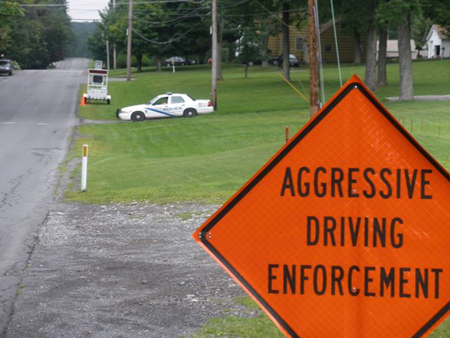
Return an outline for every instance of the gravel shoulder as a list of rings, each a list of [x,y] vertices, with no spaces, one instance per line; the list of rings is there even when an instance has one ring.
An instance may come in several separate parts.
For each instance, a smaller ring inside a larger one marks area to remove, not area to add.
[[[36,246],[24,274],[6,338],[41,337],[189,337],[210,318],[227,314],[244,315],[249,310],[235,303],[235,298],[245,295],[236,283],[190,238],[193,231],[216,210],[218,206],[189,204],[149,205],[122,205],[118,204],[96,205],[56,202],[39,233]]]

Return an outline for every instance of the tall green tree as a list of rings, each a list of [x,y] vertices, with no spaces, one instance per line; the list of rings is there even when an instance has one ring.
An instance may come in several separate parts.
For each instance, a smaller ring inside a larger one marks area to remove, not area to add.
[[[19,3],[6,1],[4,2],[0,2],[0,54],[4,53],[7,47],[10,40],[10,35],[12,27],[12,21],[16,17],[23,17],[23,11],[20,7]]]
[[[282,50],[283,60],[283,76],[288,80],[290,80],[290,64],[289,59],[290,51],[290,26],[293,25],[298,27],[303,23],[301,22],[306,22],[306,16],[302,15],[302,13],[298,11],[290,11],[293,9],[297,9],[302,6],[306,11],[307,5],[307,0],[273,0],[273,5],[275,9],[281,13],[281,28],[283,39],[283,46]]]
[[[377,83],[377,87],[387,86],[387,71],[386,67],[387,63],[387,50],[388,30],[388,26],[380,24],[379,29],[379,47],[378,54]]]
[[[358,64],[361,60],[360,47],[360,34],[364,32],[367,34],[367,38],[365,67],[365,84],[372,90],[376,90],[376,65],[377,37],[377,26],[376,9],[380,0],[368,0],[364,1],[354,0],[348,0],[340,3],[338,9],[343,27],[345,27],[345,31],[353,34],[355,38],[355,53],[354,62]]]
[[[380,19],[380,21],[388,22],[390,26],[395,26],[397,30],[397,34],[399,54],[399,75],[400,79],[399,98],[401,100],[412,100],[414,96],[413,79],[413,72],[411,52],[411,19],[414,14],[422,9],[418,0],[389,0],[380,4],[377,9],[377,15]]]
[[[191,55],[205,55],[209,47],[209,25],[205,19],[208,9],[204,3],[186,2],[157,2],[153,3],[140,3],[133,7],[132,55],[136,58],[138,71],[141,71],[141,61],[144,55],[149,55],[155,57],[157,68],[161,70],[163,58],[167,56],[183,56],[187,58]],[[106,38],[115,43],[119,52],[126,53],[126,48],[128,20],[127,6],[123,5],[120,10],[108,9],[101,15],[102,21],[98,25],[98,29],[101,33],[97,33],[95,38],[90,39],[89,46],[94,55],[101,52],[102,46]]]
[[[234,59],[236,48],[239,52],[239,60],[244,63],[244,76],[248,77],[248,67],[250,63],[261,59],[262,63],[267,63],[268,58],[267,51],[267,44],[269,16],[267,6],[273,5],[270,3],[265,5],[260,3],[260,1],[241,2],[236,5],[236,1],[219,1],[219,15],[220,19],[224,24],[222,34],[228,45],[228,53],[230,62]],[[250,15],[242,15],[247,12]]]
[[[2,21],[2,25],[6,24],[8,34],[4,48],[4,54],[13,59],[19,62],[22,68],[45,68],[52,62],[64,59],[66,46],[71,34],[70,25],[70,20],[67,14],[66,7],[67,5],[66,0],[44,1],[32,0],[20,0],[19,4],[23,3],[25,5],[20,10],[20,14],[14,13],[10,20]],[[47,4],[52,4],[52,6],[44,6]]]
[[[449,33],[450,31],[450,1],[446,0],[419,0],[420,5],[423,11],[424,17],[430,19],[433,24],[438,24],[446,28]]]

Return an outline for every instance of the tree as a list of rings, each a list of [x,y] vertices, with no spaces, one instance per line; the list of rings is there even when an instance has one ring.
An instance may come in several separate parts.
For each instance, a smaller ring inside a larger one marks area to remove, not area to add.
[[[387,73],[386,69],[387,57],[387,46],[388,32],[388,28],[380,24],[379,33],[379,40],[378,63],[378,68],[377,87],[386,86],[387,84]]]
[[[397,32],[399,55],[399,69],[400,77],[399,100],[412,100],[414,95],[413,92],[413,72],[411,52],[411,46],[410,42],[411,38],[411,18],[414,12],[417,12],[421,10],[418,0],[389,0],[381,3],[377,9],[377,15],[379,18],[383,18],[384,22],[388,22],[390,26],[396,26]]]
[[[446,28],[450,33],[450,2],[447,0],[420,0],[419,2],[425,18],[431,19],[433,24],[438,24]]]
[[[366,58],[365,62],[366,66],[365,71],[365,84],[372,90],[376,90],[376,62],[377,40],[377,20],[375,11],[380,0],[367,0],[363,1],[355,0],[348,0],[342,2],[340,6],[338,7],[344,31],[354,34],[355,40],[355,53],[354,62],[358,64],[361,60],[360,49],[360,33],[367,32]]]
[[[287,1],[282,4],[283,13],[282,11],[282,19],[283,27],[282,25],[283,45],[282,53],[283,57],[283,66],[282,64],[284,78],[290,81],[290,40],[289,35],[290,13],[290,5]]]
[[[10,58],[18,61],[22,68],[46,68],[51,62],[58,61],[64,58],[66,46],[71,34],[70,27],[70,21],[66,11],[66,0],[58,0],[50,2],[58,6],[44,7],[46,6],[30,6],[25,9],[19,8],[17,3],[1,2],[0,7],[0,45],[4,54]],[[32,5],[38,2],[37,0],[27,1],[27,5]],[[40,5],[50,1],[39,2]]]
[[[99,23],[95,23],[97,24],[97,26],[93,34],[88,38],[87,43],[88,48],[90,53],[93,57],[94,59],[99,60],[106,60],[105,40],[104,37],[103,33],[100,27],[99,28]]]
[[[241,36],[238,46],[241,51],[240,58],[244,64],[244,77],[247,78],[248,76],[248,66],[251,61],[259,54],[258,45],[259,37],[254,27],[250,26],[244,26],[241,30]]]
[[[269,66],[268,47],[268,42],[270,29],[270,25],[269,18],[265,15],[261,15],[259,20],[260,26],[259,33],[260,31],[260,53],[262,65],[262,67],[267,67]]]
[[[398,26],[398,42],[399,56],[400,78],[400,87],[399,100],[411,100],[414,98],[413,87],[413,72],[411,52],[410,35],[411,12],[408,10],[401,14],[400,19]]]
[[[373,22],[368,26],[367,39],[366,57],[365,78],[365,83],[373,92],[376,88],[376,68],[377,62],[376,63],[377,44],[377,32],[375,22]]]
[[[193,2],[183,3],[173,4],[170,10],[176,18],[171,18],[171,43],[175,53],[183,56],[188,59],[194,55],[198,55],[200,64],[201,63],[205,62],[207,52],[211,49],[210,34],[210,27],[211,23],[210,10],[206,3],[200,4]]]
[[[66,47],[71,37],[70,19],[66,12],[65,7],[57,7],[48,11],[42,19],[44,23],[44,29],[43,38],[45,41],[49,59],[49,63],[57,61],[63,60],[65,56]],[[60,0],[55,2],[62,5],[66,4],[66,0]]]
[[[11,2],[5,1],[7,2],[0,2],[0,51],[3,52],[5,51],[10,40],[11,24],[11,20],[15,17],[23,17],[24,13],[20,6],[17,2]]]
[[[223,23],[224,21],[223,38],[227,43],[228,49],[228,57],[229,61],[233,61],[235,57],[237,47],[240,54],[239,59],[245,64],[244,72],[246,78],[248,75],[248,63],[261,60],[263,64],[268,64],[268,51],[267,44],[269,32],[269,20],[268,7],[274,9],[273,0],[263,0],[256,2],[237,3],[230,0],[219,2],[219,16]],[[251,13],[251,15],[242,15],[242,13]],[[219,33],[219,41],[221,40]]]
[[[369,15],[365,1],[350,0],[338,2],[336,7],[341,22],[342,32],[353,35],[354,41],[354,54],[353,63],[358,64],[362,63],[361,52],[361,32],[367,32],[368,28],[368,23],[367,16]]]
[[[291,9],[300,7],[302,5],[307,9],[307,2],[300,0],[273,0],[276,10],[281,11],[281,21],[282,25],[281,28],[283,39],[283,46],[282,50],[283,60],[283,76],[288,80],[290,80],[290,64],[289,60],[290,50],[290,40],[289,36],[290,30],[289,26],[292,25],[300,26],[303,20],[305,20],[305,16],[297,12],[292,12],[291,16]]]
[[[112,6],[100,14],[101,22],[97,23],[97,29],[93,36],[88,40],[89,50],[96,58],[106,60],[106,39],[108,39],[111,45],[115,42],[118,53],[126,53],[127,49],[127,37],[126,33],[128,28],[128,6],[124,5],[120,10],[115,10]],[[157,41],[158,36],[153,26],[162,27],[158,21],[154,20],[153,16],[157,16],[159,20],[164,20],[166,17],[160,4],[137,4],[134,9],[133,23],[132,46],[132,54],[135,59],[135,64],[137,68],[137,72],[142,72],[142,61],[144,56],[153,52]],[[161,63],[159,63],[159,71],[161,68]]]

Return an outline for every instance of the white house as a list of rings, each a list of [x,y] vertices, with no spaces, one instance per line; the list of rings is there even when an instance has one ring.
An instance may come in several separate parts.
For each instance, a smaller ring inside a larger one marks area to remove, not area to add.
[[[432,25],[432,26],[427,36],[426,41],[426,46],[425,46],[428,51],[428,58],[450,57],[450,36],[445,30],[445,29],[438,25]]]

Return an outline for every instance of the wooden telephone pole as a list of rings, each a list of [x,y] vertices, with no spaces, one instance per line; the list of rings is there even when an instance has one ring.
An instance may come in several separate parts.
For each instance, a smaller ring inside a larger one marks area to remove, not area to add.
[[[218,58],[218,52],[217,47],[218,43],[217,34],[217,0],[212,0],[212,75],[212,103],[215,111],[217,108],[217,80]]]
[[[132,37],[132,28],[133,4],[133,0],[129,0],[129,13],[128,17],[127,42],[127,81],[131,81],[131,57]]]
[[[311,119],[319,110],[319,70],[318,55],[317,51],[318,45],[315,17],[315,11],[317,11],[317,4],[316,0],[308,0],[309,33],[309,49],[310,85],[310,115]]]
[[[113,46],[113,69],[117,69],[117,57],[116,48],[116,44],[114,41]],[[113,0],[113,6],[114,12],[116,9],[116,0]]]
[[[109,48],[110,50],[109,45],[109,40],[107,37],[106,42],[106,57],[107,69],[110,70],[110,53]]]

